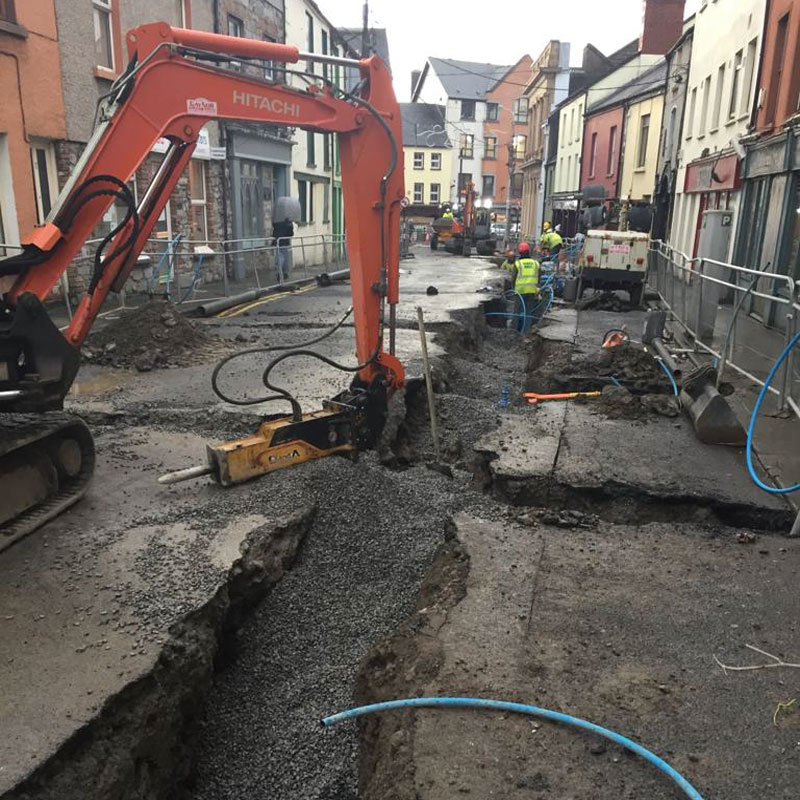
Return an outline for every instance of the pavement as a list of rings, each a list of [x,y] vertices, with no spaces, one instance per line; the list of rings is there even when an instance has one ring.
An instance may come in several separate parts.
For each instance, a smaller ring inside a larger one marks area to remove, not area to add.
[[[325,483],[331,470],[347,483],[346,462],[319,464],[225,491],[205,479],[164,488],[155,481],[160,473],[204,462],[205,443],[251,433],[263,411],[280,411],[275,405],[242,408],[218,401],[209,387],[212,361],[144,373],[83,365],[66,407],[88,420],[96,438],[99,464],[87,498],[0,556],[0,727],[0,797],[82,797],[88,780],[94,797],[109,797],[123,778],[130,782],[123,797],[156,796],[180,771],[181,734],[188,711],[196,706],[212,674],[225,628],[238,618],[238,608],[258,601],[294,562],[304,537],[312,530],[318,501],[314,488]],[[333,323],[349,304],[349,286],[339,284],[298,295],[290,294],[236,318],[205,323],[219,338],[219,353],[258,343],[303,341]],[[415,317],[420,304],[434,327],[448,321],[447,307],[477,313],[487,264],[441,256],[403,262],[404,299],[398,314],[408,326]],[[307,358],[304,363],[276,374],[309,409],[344,388],[350,378]],[[235,363],[223,378],[232,394],[257,393],[264,359],[247,358]],[[352,328],[345,328],[316,348],[343,362],[353,363]],[[398,331],[398,353],[414,373],[420,369],[420,342],[416,330]],[[177,752],[169,760],[159,750],[170,740]],[[442,294],[430,297],[424,291],[437,283]],[[436,344],[431,343],[432,356],[442,355]],[[417,584],[406,576],[407,592]],[[405,569],[399,549],[397,569]],[[109,761],[99,776],[97,763]],[[160,708],[158,725],[150,716]]]
[[[529,380],[533,343],[508,330],[486,328],[481,307],[498,272],[481,258],[465,259],[415,248],[415,258],[402,262],[397,351],[412,376],[422,369],[415,307],[422,306],[430,332],[444,465],[435,465],[424,395],[417,382],[400,401],[392,431],[381,451],[350,460],[324,459],[225,491],[205,479],[165,488],[156,483],[158,474],[204,461],[204,443],[248,434],[271,405],[238,406],[220,401],[210,390],[209,375],[216,358],[239,348],[304,341],[332,325],[350,304],[346,283],[279,296],[236,316],[200,321],[218,342],[195,363],[143,373],[83,365],[68,405],[92,426],[100,458],[88,498],[0,556],[0,798],[262,798],[270,800],[474,796],[543,796],[582,758],[583,739],[540,769],[522,761],[521,742],[493,750],[471,735],[456,743],[455,727],[438,742],[436,726],[423,729],[417,750],[415,727],[396,726],[394,740],[372,727],[321,732],[318,717],[369,696],[400,692],[501,693],[551,701],[671,748],[673,753],[709,760],[700,777],[718,796],[751,797],[720,776],[727,765],[740,777],[754,759],[728,694],[731,681],[708,680],[701,712],[682,743],[674,718],[661,714],[662,694],[679,696],[665,705],[682,719],[693,712],[689,685],[717,648],[734,662],[745,640],[788,657],[795,623],[791,616],[798,553],[796,543],[766,535],[789,518],[782,502],[753,492],[744,476],[740,453],[697,445],[685,420],[655,418],[633,422],[603,418],[577,402],[531,409],[519,397]],[[770,754],[741,785],[784,788],[780,765],[794,753],[789,744],[769,737],[777,671],[741,679],[748,725],[766,723],[751,740]],[[601,332],[620,323],[619,314],[555,310],[539,335],[553,346],[589,353]],[[317,361],[306,359],[275,374],[309,409],[345,387],[348,378]],[[640,766],[612,756],[607,797],[664,796]],[[233,363],[223,375],[227,390],[236,396],[258,395],[264,359],[254,356]],[[353,364],[352,329],[346,326],[314,349]],[[447,743],[492,757],[492,767],[475,757],[456,775],[449,765]],[[569,511],[563,528],[542,520],[537,508],[543,501],[554,511]],[[605,670],[621,652],[627,660],[617,682]],[[563,797],[595,796],[589,784],[577,782]],[[721,746],[711,745],[718,719],[731,726]],[[511,384],[512,408],[497,410],[503,384]],[[409,766],[422,783],[394,773],[393,761]],[[397,658],[382,655],[398,638],[406,642]],[[525,630],[537,623],[539,640],[519,635],[525,613]],[[589,657],[570,660],[590,638]],[[736,543],[744,530],[757,544]],[[504,784],[488,777],[502,769]],[[537,607],[540,581],[547,591]]]

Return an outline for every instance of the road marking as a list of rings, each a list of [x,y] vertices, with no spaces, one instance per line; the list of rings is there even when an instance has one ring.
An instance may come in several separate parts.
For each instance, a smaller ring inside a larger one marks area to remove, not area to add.
[[[312,290],[318,288],[315,283],[310,286],[290,292],[285,292],[270,296],[244,305],[236,306],[230,309],[225,310],[217,314],[217,318],[229,318],[237,316],[247,311],[262,305],[282,299],[286,297],[304,293]]]

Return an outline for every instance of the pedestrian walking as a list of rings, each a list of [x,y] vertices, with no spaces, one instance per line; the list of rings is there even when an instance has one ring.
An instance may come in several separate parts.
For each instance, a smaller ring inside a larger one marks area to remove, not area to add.
[[[280,284],[287,279],[290,273],[292,265],[291,241],[294,234],[294,224],[290,219],[286,218],[282,220],[273,221],[272,235],[277,249],[276,269],[278,281]]]

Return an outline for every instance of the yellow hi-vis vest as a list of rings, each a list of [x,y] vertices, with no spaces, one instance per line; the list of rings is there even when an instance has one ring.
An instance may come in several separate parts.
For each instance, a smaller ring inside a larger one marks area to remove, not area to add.
[[[517,274],[515,284],[515,290],[521,294],[534,294],[538,293],[538,288],[540,265],[538,261],[530,258],[523,258],[516,261]]]

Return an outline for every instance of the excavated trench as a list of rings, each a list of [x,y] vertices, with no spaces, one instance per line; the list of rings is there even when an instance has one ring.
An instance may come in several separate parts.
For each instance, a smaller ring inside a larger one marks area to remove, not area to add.
[[[490,466],[497,456],[474,447],[509,415],[522,417],[530,411],[521,397],[523,391],[604,389],[612,400],[597,406],[598,421],[613,414],[621,395],[607,389],[609,374],[621,381],[630,413],[670,417],[669,394],[659,376],[635,354],[572,359],[573,346],[496,327],[482,313],[494,309],[490,300],[481,311],[456,312],[451,323],[432,326],[432,333],[447,355],[433,364],[442,459],[436,463],[424,382],[410,379],[405,395],[396,399],[379,452],[363,456],[358,464],[334,458],[308,465],[297,485],[304,509],[251,541],[213,599],[175,626],[153,672],[106,703],[100,713],[39,770],[3,798],[187,798],[354,799],[401,797],[391,788],[409,782],[413,729],[405,715],[380,727],[373,720],[329,735],[318,730],[316,719],[349,704],[390,699],[412,691],[421,675],[435,675],[443,658],[433,633],[464,595],[470,553],[454,537],[451,517],[460,511],[503,522],[540,518],[546,513],[562,527],[591,527],[597,517],[611,522],[694,521],[715,529],[729,524],[775,531],[786,521],[779,512],[656,493],[621,484],[582,486],[554,478],[527,482],[496,478]],[[181,413],[142,410],[151,426],[180,427]],[[220,414],[193,418],[194,429],[216,428]],[[114,414],[93,420],[107,426],[132,423]],[[224,414],[227,426],[247,428],[250,420]],[[512,403],[501,415],[497,404],[507,384]],[[414,672],[404,672],[400,665],[412,662]],[[641,399],[662,398],[651,407]]]

